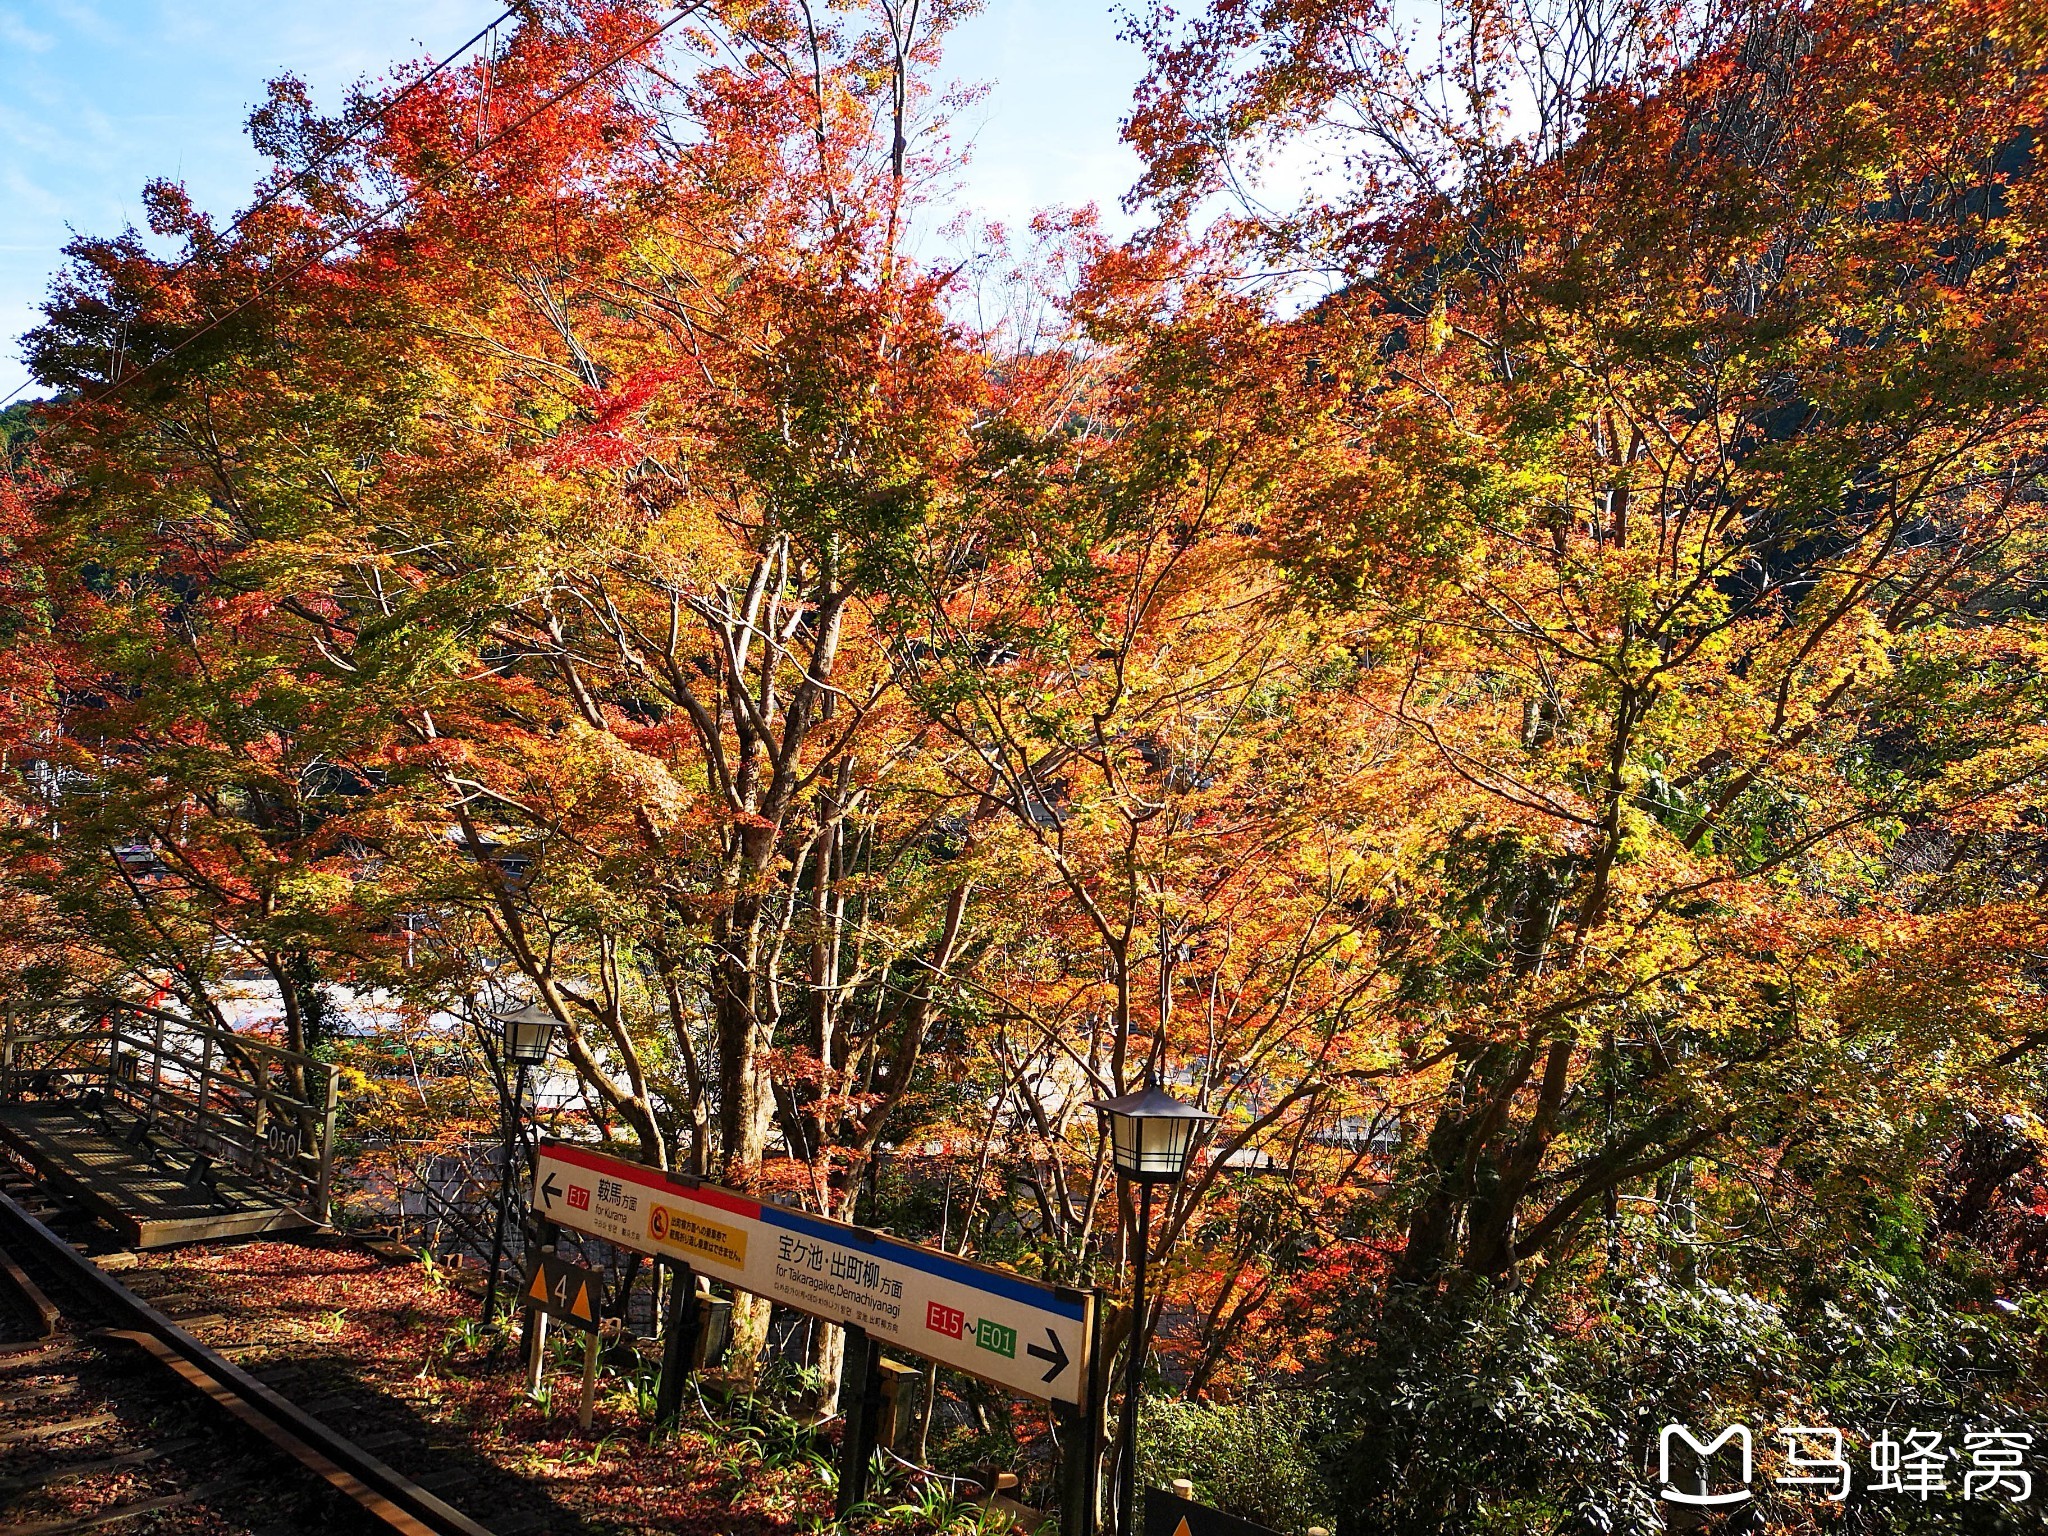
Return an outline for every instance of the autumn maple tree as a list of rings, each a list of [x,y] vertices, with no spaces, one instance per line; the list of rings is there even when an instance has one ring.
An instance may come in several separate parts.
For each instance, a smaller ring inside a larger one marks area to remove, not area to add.
[[[1158,1388],[1283,1422],[1328,1480],[1315,1513],[1421,1531],[1643,1523],[1638,1421],[1703,1405],[1708,1386],[1863,1413],[1919,1335],[2017,1351],[2041,1271],[2043,715],[2038,604],[2044,407],[2041,18],[2016,4],[1449,5],[1439,21],[1366,0],[1230,0],[1132,23],[1152,62],[1130,118],[1145,229],[1121,243],[1075,212],[1003,234],[952,221],[941,6],[653,8],[563,0],[461,68],[416,71],[329,119],[284,80],[251,124],[277,175],[231,228],[154,187],[153,233],[77,242],[33,347],[50,403],[0,502],[20,615],[0,646],[13,819],[0,895],[31,917],[43,974],[204,1012],[229,969],[267,974],[293,1042],[314,1043],[342,992],[429,1019],[538,998],[559,1018],[587,1134],[623,1151],[1076,1284],[1121,1285],[1135,1237],[1087,1101],[1161,1080],[1218,1118],[1153,1233]],[[1733,1297],[1776,1330],[1763,1384],[1714,1353]],[[1953,1370],[1927,1367],[1926,1402],[1973,1403]],[[1014,1430],[979,1388],[960,1388],[984,1431]],[[1523,1423],[1551,1436],[1555,1465],[1508,1442]],[[831,1386],[837,1344],[814,1333],[805,1357]]]
[[[1177,213],[1314,145],[1329,157],[1296,205],[1252,209],[1233,226],[1248,256],[1326,274],[1335,288],[1293,323],[1323,340],[1301,381],[1300,408],[1345,422],[1365,464],[1267,534],[1320,611],[1345,615],[1378,664],[1365,685],[1419,788],[1413,854],[1378,931],[1400,994],[1390,1016],[1412,1053],[1443,1062],[1403,1088],[1413,1141],[1395,1193],[1390,1295],[1519,1276],[1590,1253],[1618,1266],[1641,1212],[1737,1246],[1784,1217],[1852,1244],[1882,1175],[1939,1186],[1945,1146],[1981,1198],[2006,1175],[1971,1173],[1986,1124],[2035,1124],[2042,1085],[2035,825],[2041,764],[2031,588],[2042,446],[2038,23],[2024,6],[1513,7],[1450,7],[1440,46],[1387,7],[1219,5],[1183,28],[1162,14],[1146,34],[1155,64],[1132,128],[1150,163],[1145,188]]]

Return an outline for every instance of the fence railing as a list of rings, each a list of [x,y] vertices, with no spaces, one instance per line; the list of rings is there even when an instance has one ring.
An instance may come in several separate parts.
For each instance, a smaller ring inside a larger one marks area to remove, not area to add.
[[[252,1036],[139,1005],[113,1002],[66,1018],[8,1013],[0,1024],[0,1099],[65,1101],[89,1109],[133,1134],[175,1144],[275,1193],[315,1221],[327,1222],[331,1200],[338,1075],[334,1066]]]
[[[479,1140],[451,1145],[388,1141],[375,1144],[376,1177],[358,1184],[350,1206],[406,1246],[423,1249],[443,1261],[455,1258],[480,1268],[489,1264],[503,1164],[503,1148],[500,1142]],[[614,1302],[625,1292],[624,1318],[633,1331],[649,1337],[657,1330],[656,1286],[650,1268],[635,1254],[566,1230],[555,1237],[565,1254],[605,1273],[607,1294]],[[517,1278],[529,1261],[525,1190],[531,1174],[523,1157],[515,1174],[515,1208],[523,1217],[506,1225],[504,1258],[506,1273]],[[635,1284],[623,1285],[628,1274],[637,1272]]]

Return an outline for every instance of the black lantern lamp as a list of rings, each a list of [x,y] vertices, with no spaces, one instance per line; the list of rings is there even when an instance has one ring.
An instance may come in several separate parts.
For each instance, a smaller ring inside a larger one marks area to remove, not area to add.
[[[1090,1103],[1105,1123],[1111,1138],[1113,1162],[1121,1175],[1141,1185],[1176,1183],[1185,1176],[1198,1130],[1217,1117],[1186,1105],[1155,1085],[1149,1085],[1141,1091]]]
[[[1143,1359],[1139,1349],[1145,1314],[1145,1281],[1149,1254],[1151,1194],[1155,1185],[1179,1183],[1189,1167],[1197,1132],[1217,1117],[1178,1101],[1150,1081],[1141,1091],[1092,1103],[1109,1135],[1113,1161],[1119,1173],[1139,1186],[1139,1212],[1134,1244],[1132,1319],[1126,1365],[1125,1402],[1118,1470],[1117,1529],[1120,1536],[1129,1536],[1135,1527],[1137,1416],[1141,1392]]]
[[[542,1064],[546,1059],[557,1022],[555,1015],[540,1003],[534,1002],[512,1012],[494,1016],[494,1021],[502,1027],[504,1051],[507,1060],[523,1068]]]
[[[504,1236],[511,1201],[518,1119],[524,1104],[528,1069],[546,1062],[557,1023],[555,1015],[538,1001],[511,1012],[491,1016],[502,1031],[503,1058],[518,1069],[509,1099],[504,1102],[501,1183],[482,1317],[487,1324],[492,1320],[504,1252]]]

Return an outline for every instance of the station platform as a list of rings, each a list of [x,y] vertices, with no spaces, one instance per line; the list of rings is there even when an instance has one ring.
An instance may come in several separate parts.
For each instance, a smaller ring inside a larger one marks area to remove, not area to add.
[[[0,1137],[30,1162],[57,1192],[80,1202],[123,1234],[124,1241],[137,1248],[156,1248],[204,1240],[310,1228],[317,1224],[305,1214],[283,1204],[276,1193],[224,1170],[213,1173],[209,1185],[191,1181],[192,1154],[178,1147],[154,1155],[120,1137],[90,1111],[64,1102],[0,1102]]]

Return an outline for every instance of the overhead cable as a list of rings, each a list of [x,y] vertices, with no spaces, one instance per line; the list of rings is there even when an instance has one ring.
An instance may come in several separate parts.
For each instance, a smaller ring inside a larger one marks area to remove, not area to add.
[[[133,382],[257,303],[298,281],[326,258],[396,212],[413,203],[425,188],[416,188],[387,203],[341,232],[275,282],[258,290],[129,375],[112,377],[98,399],[105,400],[120,386]],[[697,3],[680,8],[675,15],[607,59],[604,63],[544,98],[536,106],[451,163],[444,175],[462,168],[507,141],[554,106],[578,92],[648,47],[701,6]]]

